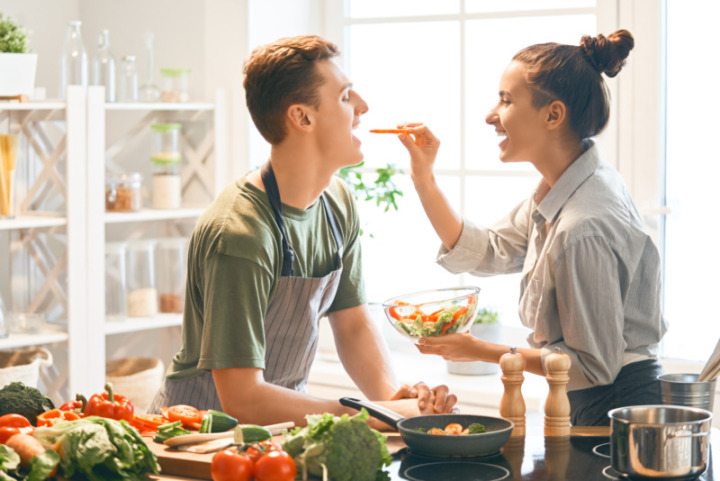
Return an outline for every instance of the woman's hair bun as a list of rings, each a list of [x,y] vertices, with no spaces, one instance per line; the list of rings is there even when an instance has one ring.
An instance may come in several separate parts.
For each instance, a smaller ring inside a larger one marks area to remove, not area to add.
[[[634,46],[634,39],[631,33],[626,30],[618,30],[606,36],[600,34],[595,37],[587,35],[582,37],[580,45],[587,59],[598,73],[604,73],[609,77],[613,77],[617,75],[624,65],[630,51]]]

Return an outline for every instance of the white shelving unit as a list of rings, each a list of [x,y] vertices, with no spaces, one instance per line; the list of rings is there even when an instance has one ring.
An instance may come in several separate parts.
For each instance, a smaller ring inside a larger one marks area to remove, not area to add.
[[[132,318],[110,322],[105,322],[105,295],[104,248],[108,230],[119,231],[128,239],[141,238],[161,226],[172,235],[188,235],[188,229],[226,183],[227,112],[224,91],[217,91],[214,102],[168,103],[104,103],[104,88],[69,86],[66,102],[0,103],[0,129],[6,120],[12,133],[23,135],[38,167],[33,183],[27,186],[27,195],[18,202],[19,212],[17,218],[0,221],[0,235],[7,235],[8,252],[0,254],[8,260],[9,286],[14,290],[21,284],[9,269],[14,255],[24,254],[44,276],[26,310],[53,314],[51,322],[38,334],[14,334],[0,341],[1,351],[33,346],[48,346],[53,351],[54,365],[42,379],[48,395],[57,401],[70,399],[77,392],[88,395],[102,390],[105,380],[106,343],[112,336],[126,336],[130,345],[146,338],[152,329],[178,329],[182,321],[181,314],[159,314],[151,318]],[[189,205],[173,210],[144,209],[134,213],[105,213],[105,174],[107,166],[122,167],[122,155],[126,148],[148,132],[150,123],[170,121],[184,123],[181,145],[184,161],[181,170],[182,189],[192,186],[194,194]],[[114,115],[135,115],[139,120],[118,129]],[[155,356],[146,346],[142,352],[133,352],[133,345],[123,346],[121,354]],[[155,335],[151,347],[161,351],[166,335]],[[111,125],[115,139],[110,145],[106,141],[106,125]],[[64,133],[50,136],[47,131],[47,123]],[[57,243],[63,246],[58,255]],[[18,163],[27,160],[19,156]]]
[[[177,328],[183,323],[181,314],[161,314],[148,318],[128,318],[118,321],[105,321],[105,297],[104,246],[107,240],[127,240],[145,237],[153,229],[161,228],[170,235],[187,235],[177,225],[196,220],[226,182],[226,156],[224,146],[227,141],[227,130],[224,92],[218,91],[214,102],[168,103],[104,103],[104,88],[91,86],[88,90],[88,153],[87,172],[88,218],[87,241],[92,248],[88,252],[88,316],[97,321],[88,326],[97,342],[88,347],[92,358],[105,360],[110,356],[129,355],[155,356],[158,352],[148,352],[148,336],[153,340],[149,344],[160,344],[170,336],[150,334],[151,330]],[[157,122],[179,122],[184,124],[180,143],[184,161],[181,170],[181,179],[184,192],[193,182],[203,192],[204,198],[191,200],[189,207],[184,194],[183,208],[168,210],[145,208],[139,212],[125,213],[106,213],[104,206],[106,169],[110,167],[126,171],[122,157],[139,136],[148,134],[150,125]],[[117,139],[108,143],[106,134],[114,116],[129,112],[140,118],[127,125],[123,124],[122,132],[113,131]],[[100,389],[105,380],[105,362],[96,362],[86,373],[89,383]],[[108,348],[110,337],[124,335],[121,348],[111,353]],[[122,228],[122,239],[110,239],[109,227]],[[197,123],[205,127],[200,131],[192,131]],[[155,346],[155,351],[161,350],[163,346]]]
[[[45,346],[54,351],[55,364],[51,374],[41,377],[48,395],[59,399],[69,392],[84,392],[83,369],[90,362],[81,346],[89,342],[84,331],[86,324],[86,237],[84,233],[86,222],[84,186],[86,182],[85,174],[86,92],[81,86],[70,86],[65,102],[0,103],[0,125],[7,123],[9,133],[18,134],[22,140],[18,160],[18,185],[25,184],[21,194],[17,196],[17,218],[0,220],[0,233],[7,235],[8,252],[2,253],[9,277],[7,285],[12,300],[24,297],[26,305],[18,306],[6,298],[9,309],[45,314],[50,322],[37,334],[11,334],[8,338],[0,340],[0,349],[9,350],[34,346]],[[23,265],[29,271],[20,273],[14,271],[15,265]],[[31,274],[37,285],[31,290],[29,278]]]

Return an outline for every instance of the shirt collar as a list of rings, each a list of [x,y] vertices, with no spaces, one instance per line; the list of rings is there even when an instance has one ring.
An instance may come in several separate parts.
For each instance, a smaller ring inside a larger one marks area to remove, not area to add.
[[[572,162],[537,207],[537,211],[544,217],[546,221],[551,221],[579,186],[596,171],[600,162],[598,148],[592,140],[588,140],[589,146],[582,155]],[[541,181],[540,189],[544,181]]]

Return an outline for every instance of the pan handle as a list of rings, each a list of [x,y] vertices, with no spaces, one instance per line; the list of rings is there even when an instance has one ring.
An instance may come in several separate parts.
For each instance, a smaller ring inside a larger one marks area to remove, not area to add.
[[[397,422],[405,418],[403,416],[389,409],[371,402],[350,397],[343,397],[338,400],[343,406],[350,407],[359,410],[364,407],[371,416],[389,425],[395,429],[397,429]]]

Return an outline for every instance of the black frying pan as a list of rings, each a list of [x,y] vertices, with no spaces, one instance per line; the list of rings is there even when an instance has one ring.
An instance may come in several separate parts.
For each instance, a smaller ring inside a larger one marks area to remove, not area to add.
[[[342,405],[358,409],[365,408],[371,416],[397,429],[400,433],[403,440],[413,453],[426,456],[445,458],[458,457],[476,457],[496,454],[509,439],[514,425],[511,421],[497,417],[463,414],[448,414],[426,415],[405,418],[400,414],[378,405],[370,402],[348,397],[344,397],[339,400]],[[459,423],[465,428],[474,423],[484,424],[487,431],[483,433],[464,435],[438,435],[417,431],[418,427],[427,430],[434,428],[444,429],[449,423]]]

